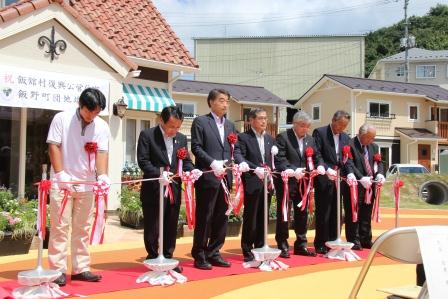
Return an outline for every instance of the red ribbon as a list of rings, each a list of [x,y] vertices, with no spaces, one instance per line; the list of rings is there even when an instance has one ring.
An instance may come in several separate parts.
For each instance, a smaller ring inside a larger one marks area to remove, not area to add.
[[[95,142],[86,142],[85,146],[84,147],[85,151],[87,152],[89,164],[89,168],[91,172],[94,170],[94,167],[92,167],[92,162],[96,160],[96,156],[98,148],[97,143]],[[92,160],[91,155],[94,155],[94,157]]]
[[[396,215],[398,215],[400,203],[400,188],[404,186],[404,182],[400,180],[398,178],[394,180],[393,187],[395,204],[395,211]]]
[[[345,145],[343,148],[343,161],[344,165],[346,163],[348,159],[353,159],[351,152],[351,149],[349,145]]]
[[[231,159],[233,162],[234,158],[234,148],[236,143],[238,139],[238,135],[232,132],[227,136],[227,140],[229,143],[231,147]]]
[[[193,188],[195,180],[193,174],[189,172],[184,172],[181,177],[181,179],[185,186],[184,196],[185,200],[186,212],[187,222],[189,229],[193,229],[195,225],[195,196]]]
[[[171,206],[172,205],[174,205],[174,196],[172,188],[171,183],[165,186],[164,198],[169,198]],[[171,170],[169,168],[169,166],[166,166],[165,170],[167,171]],[[178,173],[180,174],[183,172]]]
[[[313,207],[311,195],[311,191],[313,188],[314,183],[314,179],[318,174],[314,169],[310,174],[309,178],[305,177],[302,178],[299,182],[299,192],[301,196],[302,200],[298,205],[301,209],[301,211],[305,210],[305,209],[308,205],[309,209],[309,213],[312,213]],[[305,190],[303,194],[302,190]],[[309,180],[309,183],[306,181]],[[303,187],[302,189],[302,185],[303,183]]]
[[[228,206],[228,208],[225,214],[229,216],[233,208],[231,201],[231,196],[226,184],[226,174],[224,174],[219,177],[221,185],[223,189],[224,193],[224,199],[226,203]]]
[[[182,147],[178,149],[176,154],[177,154],[178,162],[178,166],[177,168],[179,177],[181,174],[182,176],[183,166],[183,161],[187,156],[188,153],[185,147]]]
[[[288,220],[288,208],[289,192],[289,188],[288,183],[289,177],[287,173],[283,172],[282,171],[281,176],[283,183],[283,189],[282,208],[282,217],[284,222],[287,222]]]
[[[66,205],[68,201],[68,196],[69,196],[71,192],[67,189],[63,189],[59,191],[64,193],[64,195],[61,204],[61,206],[59,210],[59,218],[58,220],[60,224],[61,220],[61,219],[63,215]]]
[[[373,196],[373,191],[371,187],[367,189],[365,189],[365,193],[364,202],[366,204],[371,204],[372,194]]]
[[[357,181],[355,180],[347,180],[347,182],[350,188],[351,205],[352,211],[352,222],[357,222],[358,218],[358,198]]]
[[[244,201],[244,187],[242,181],[242,173],[240,169],[238,164],[234,164],[232,168],[232,172],[235,178],[235,196],[232,203],[233,209],[235,215],[238,215],[240,210],[243,205]]]
[[[378,163],[381,162],[381,154],[379,153],[377,153],[373,155],[374,165],[374,173],[377,173],[378,171]]]
[[[46,230],[46,222],[47,214],[46,216],[47,204],[47,199],[51,185],[51,181],[49,180],[42,180],[38,185],[38,212],[37,223],[38,237],[42,240],[46,239],[45,238]]]
[[[378,183],[375,186],[375,200],[372,213],[372,217],[371,219],[377,222],[377,223],[381,221],[380,217],[380,213],[379,209],[380,205],[380,197],[382,186],[382,184]]]
[[[95,216],[90,239],[90,245],[103,244],[105,226],[106,218],[105,211],[107,207],[108,194],[110,189],[109,185],[105,182],[96,182],[93,187],[93,192],[95,196]]]

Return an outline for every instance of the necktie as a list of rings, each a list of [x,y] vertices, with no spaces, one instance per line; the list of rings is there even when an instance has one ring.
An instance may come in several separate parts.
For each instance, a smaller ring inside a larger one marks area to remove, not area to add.
[[[366,166],[367,174],[368,176],[372,176],[373,174],[370,164],[369,159],[369,155],[368,151],[367,146],[363,146],[364,150],[364,161]]]

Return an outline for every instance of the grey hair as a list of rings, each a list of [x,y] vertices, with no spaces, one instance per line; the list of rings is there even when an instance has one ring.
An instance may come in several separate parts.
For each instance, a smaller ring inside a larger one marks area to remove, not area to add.
[[[339,110],[335,112],[332,119],[335,121],[339,120],[343,118],[346,118],[348,120],[352,119],[351,118],[350,114],[347,112],[343,110]]]
[[[371,124],[367,123],[364,123],[359,129],[359,134],[360,136],[365,134],[369,132],[368,131],[372,129],[376,130],[375,126]]]
[[[266,112],[266,110],[262,108],[251,108],[251,109],[248,114],[248,118],[250,119],[254,119],[256,118],[258,113],[262,112]]]
[[[311,118],[305,111],[301,110],[300,110],[296,112],[293,117],[293,122],[300,122],[311,123]]]

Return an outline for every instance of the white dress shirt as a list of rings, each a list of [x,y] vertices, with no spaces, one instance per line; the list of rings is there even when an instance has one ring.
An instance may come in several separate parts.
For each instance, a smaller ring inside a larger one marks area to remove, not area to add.
[[[297,136],[297,135],[294,131],[299,147],[300,155],[303,156],[303,146],[304,148],[303,142],[306,135],[305,135],[302,137],[301,138]]]
[[[215,113],[211,112],[212,115],[214,119],[216,124],[221,138],[221,142],[224,143],[224,138],[225,132],[224,128],[225,120],[226,120],[224,116],[220,119]]]
[[[262,162],[265,163],[265,150],[264,139],[265,131],[264,131],[260,134],[258,134],[256,130],[253,127],[252,129],[256,137],[259,147],[262,158]]]
[[[162,126],[159,125],[160,129],[162,133],[165,144],[167,151],[168,158],[169,160],[170,165],[172,161],[173,148],[174,146],[174,138],[172,137],[167,137],[162,127]]]

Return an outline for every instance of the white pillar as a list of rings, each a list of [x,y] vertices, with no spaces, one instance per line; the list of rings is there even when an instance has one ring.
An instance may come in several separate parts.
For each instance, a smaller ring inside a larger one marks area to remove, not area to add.
[[[21,108],[20,127],[20,135],[19,158],[19,167],[18,190],[18,198],[23,198],[25,195],[25,183],[26,161],[26,146],[27,124],[27,108]]]

